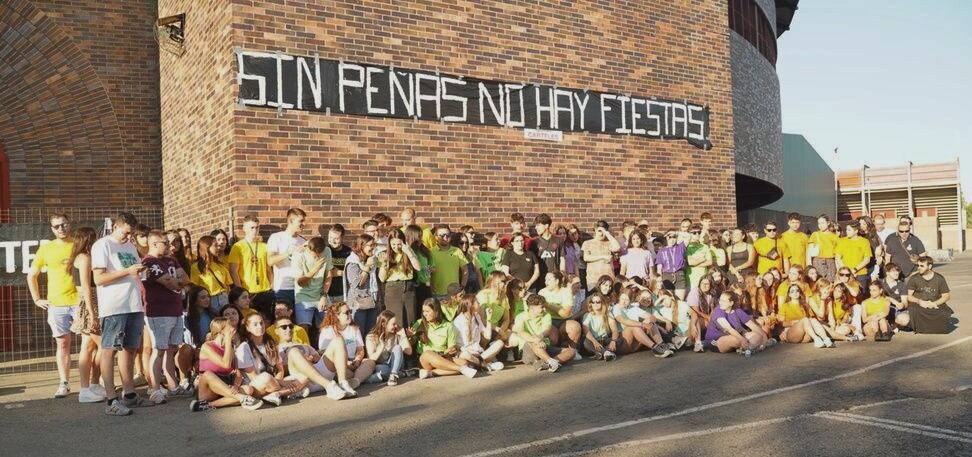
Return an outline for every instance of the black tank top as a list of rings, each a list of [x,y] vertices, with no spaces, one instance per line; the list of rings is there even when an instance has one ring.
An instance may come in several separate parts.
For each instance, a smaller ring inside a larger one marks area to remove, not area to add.
[[[730,264],[734,267],[738,267],[746,263],[749,257],[748,249],[738,252],[734,251],[733,248],[730,248],[731,255],[730,258]]]

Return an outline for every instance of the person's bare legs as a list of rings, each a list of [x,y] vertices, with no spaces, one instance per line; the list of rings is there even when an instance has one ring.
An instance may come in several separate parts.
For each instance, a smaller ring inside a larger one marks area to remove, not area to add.
[[[64,335],[54,338],[56,343],[56,363],[59,376],[62,383],[68,382],[70,378],[70,370],[71,362],[70,358],[71,352],[71,346],[73,334],[69,332]]]
[[[176,353],[175,360],[176,367],[179,373],[181,380],[188,382],[189,379],[193,371],[195,356],[195,350],[190,345],[184,344],[178,347],[178,349]]]
[[[568,347],[566,348],[562,348],[559,354],[553,358],[556,360],[562,365],[566,364],[571,361],[573,361],[576,350],[572,348]]]
[[[119,366],[118,368],[123,387],[123,394],[131,393],[135,393],[134,377],[133,373],[136,354],[139,350],[138,348],[126,348],[119,353]],[[113,374],[111,371],[108,372]]]
[[[207,372],[200,375],[197,395],[199,400],[206,401],[216,407],[221,407],[232,406],[240,404],[245,395],[252,395],[252,387],[243,385],[238,393],[234,393],[231,387],[213,373]]]
[[[740,341],[736,337],[729,335],[724,335],[714,342],[720,353],[725,353],[732,352],[736,350],[741,347]]]
[[[309,381],[322,387],[328,386],[334,380],[329,380],[320,373],[315,366],[308,361],[306,359],[298,348],[294,347],[288,351],[288,369],[293,374],[298,374],[308,379]]]
[[[781,338],[787,343],[794,343],[794,344],[807,342],[807,335],[804,329],[803,322],[802,320],[796,322],[790,327],[786,331],[785,338]]]
[[[423,369],[430,371],[440,376],[453,375],[460,373],[460,365],[448,359],[433,351],[424,351],[419,360]]]
[[[115,396],[114,371],[116,349],[112,348],[103,347],[99,354],[99,363],[102,376],[102,384],[106,391],[108,398],[114,398]]]
[[[762,332],[755,332],[751,331],[744,334],[744,335],[749,342],[751,347],[756,348],[760,347],[766,343],[767,339]]]
[[[342,338],[337,338],[332,340],[322,355],[325,359],[325,365],[330,371],[334,372],[338,382],[347,381],[348,377],[347,372],[347,351]]]
[[[563,329],[560,331],[566,338],[567,346],[575,351],[580,344],[583,328],[576,320],[569,320],[564,323]]]
[[[97,346],[91,335],[82,334],[78,360],[78,366],[80,385],[82,389],[89,388],[92,380],[98,377],[93,375],[96,356]],[[100,369],[97,374],[100,375]]]

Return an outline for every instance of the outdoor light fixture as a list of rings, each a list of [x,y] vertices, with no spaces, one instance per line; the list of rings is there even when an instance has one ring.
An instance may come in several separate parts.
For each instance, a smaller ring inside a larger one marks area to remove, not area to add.
[[[159,18],[156,23],[156,40],[162,48],[178,56],[184,55],[184,51],[183,47],[185,39],[184,30],[186,14],[181,14]]]

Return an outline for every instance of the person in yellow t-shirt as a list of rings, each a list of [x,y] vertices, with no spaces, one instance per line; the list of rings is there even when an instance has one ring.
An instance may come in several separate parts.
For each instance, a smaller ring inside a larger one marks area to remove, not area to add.
[[[816,348],[835,347],[826,330],[818,320],[810,318],[809,306],[807,298],[798,284],[793,284],[787,291],[787,299],[779,308],[777,315],[783,330],[780,335],[780,341],[790,343],[803,343],[813,341]]]
[[[220,260],[220,251],[214,236],[201,236],[197,243],[197,250],[196,260],[191,262],[190,269],[190,282],[206,289],[211,298],[210,311],[216,314],[229,303],[228,294],[229,288],[233,286],[233,280],[227,265]]]
[[[72,338],[71,326],[77,313],[80,299],[72,275],[72,253],[74,246],[69,221],[66,215],[54,214],[49,221],[55,239],[39,246],[27,276],[28,287],[33,303],[47,312],[47,321],[56,342],[56,361],[60,382],[53,397],[64,398],[70,391],[68,381],[70,377],[70,354]],[[47,271],[47,297],[41,297],[39,282],[40,273]]]
[[[780,241],[785,247],[786,256],[785,259],[785,267],[796,265],[806,267],[807,249],[809,241],[809,237],[801,231],[801,224],[800,215],[796,212],[788,214],[788,224],[789,230],[780,235]]]
[[[773,268],[783,271],[784,269],[783,261],[786,256],[785,245],[779,241],[776,223],[770,221],[765,224],[764,228],[765,236],[755,241],[754,246],[758,256],[757,265],[757,272],[761,275],[767,272]]]
[[[270,291],[272,285],[267,246],[258,236],[259,219],[251,215],[244,217],[243,228],[244,238],[233,245],[227,259],[231,276],[235,286],[244,288],[250,295],[252,306],[266,316],[271,315],[275,295]]]
[[[401,230],[404,234],[408,226],[415,225],[419,227],[422,231],[422,243],[430,250],[435,249],[437,245],[436,238],[431,228],[427,227],[423,227],[418,224],[416,214],[414,208],[405,208],[400,214],[401,226]]]
[[[885,296],[883,287],[880,283],[876,282],[870,284],[869,289],[870,297],[863,302],[862,325],[865,336],[875,338],[882,334],[890,336],[890,328],[887,318],[890,312],[890,300]]]
[[[867,266],[872,258],[872,254],[870,242],[866,238],[858,236],[860,228],[859,222],[852,222],[846,226],[846,237],[839,240],[835,250],[836,264],[838,269],[845,266],[852,270],[852,274],[856,277],[862,288],[866,288],[870,278],[867,271]]]
[[[287,319],[293,327],[293,336],[292,343],[306,345],[310,345],[310,341],[308,333],[304,328],[298,325],[293,325],[292,321],[290,321],[293,311],[290,307],[289,303],[285,300],[277,300],[274,305],[274,309],[275,323],[270,325],[266,330],[266,334],[270,336],[274,341],[279,343],[279,336],[277,333],[277,326],[276,322],[282,319]]]
[[[825,278],[832,282],[836,279],[835,249],[839,238],[837,234],[833,233],[830,229],[831,219],[826,215],[822,215],[817,220],[818,226],[818,230],[811,234],[808,240],[808,258],[810,258],[810,264],[817,270],[821,277]]]
[[[781,306],[787,299],[789,286],[795,284],[799,285],[805,296],[810,297],[812,293],[812,290],[810,286],[806,281],[804,277],[804,271],[802,267],[798,265],[791,265],[787,271],[787,278],[783,280],[777,288],[776,293],[778,306]]]

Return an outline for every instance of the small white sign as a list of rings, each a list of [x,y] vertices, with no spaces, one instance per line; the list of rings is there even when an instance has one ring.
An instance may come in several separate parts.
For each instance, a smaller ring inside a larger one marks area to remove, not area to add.
[[[524,130],[524,138],[532,140],[541,140],[559,142],[563,142],[563,132],[554,130],[525,129]]]

